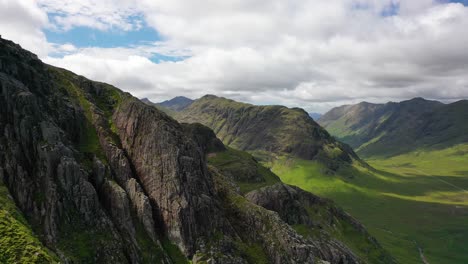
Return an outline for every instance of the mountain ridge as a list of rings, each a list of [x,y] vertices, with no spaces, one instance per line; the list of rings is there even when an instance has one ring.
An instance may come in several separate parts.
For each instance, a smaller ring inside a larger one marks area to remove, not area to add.
[[[360,162],[359,157],[347,146],[337,141],[315,122],[303,108],[288,108],[280,105],[260,106],[238,102],[228,99],[211,95],[206,95],[193,102],[190,106],[174,115],[179,122],[200,123],[210,127],[225,144],[241,150],[255,152],[260,156],[266,152],[278,155],[288,155],[307,160],[316,159],[328,164],[331,169],[335,169],[344,164],[350,164],[354,161]]]
[[[156,105],[175,111],[180,111],[186,108],[192,104],[194,100],[191,99],[183,96],[177,96],[173,98],[169,100],[168,100],[158,103],[156,103]],[[145,98],[147,102],[153,103],[146,98]]]
[[[92,81],[66,70],[44,64],[36,56],[10,41],[0,39],[0,170],[2,190],[4,185],[31,227],[31,233],[56,254],[43,257],[53,262],[98,263],[187,263],[189,258],[195,263],[213,262],[230,263],[313,263],[323,260],[334,263],[359,263],[367,257],[386,263],[395,262],[363,228],[355,227],[353,234],[368,241],[362,244],[372,251],[360,251],[359,257],[334,237],[326,221],[321,222],[327,229],[318,236],[313,233],[303,237],[277,214],[245,198],[238,184],[261,183],[263,188],[271,185],[264,177],[268,177],[278,184],[270,172],[245,153],[228,151],[209,129],[202,126],[181,124],[163,112],[110,85]],[[353,223],[352,219],[339,214],[336,207],[326,204],[327,218]],[[23,255],[11,255],[9,249],[15,247],[16,240],[4,244],[0,250],[15,262]],[[320,221],[322,215],[308,215],[309,221]],[[237,162],[241,163],[245,177],[238,179],[240,170]],[[224,161],[224,155],[235,158],[228,165]],[[223,157],[220,164],[215,162],[214,156]],[[322,208],[323,202],[314,204],[318,210]],[[316,226],[305,226],[306,230],[320,228]]]
[[[334,136],[353,147],[360,154],[365,156],[382,155],[396,155],[422,148],[437,148],[450,146],[468,141],[463,132],[467,129],[463,121],[468,119],[465,113],[467,108],[465,99],[450,104],[446,104],[436,101],[428,100],[421,98],[414,98],[399,103],[391,102],[384,104],[375,104],[363,102],[358,104],[341,106],[332,109],[317,121]]]

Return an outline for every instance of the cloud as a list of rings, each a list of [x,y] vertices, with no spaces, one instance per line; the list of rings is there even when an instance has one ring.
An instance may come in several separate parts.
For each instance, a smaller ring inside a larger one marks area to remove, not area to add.
[[[40,56],[46,56],[50,48],[44,34],[40,28],[48,23],[47,14],[37,6],[34,0],[14,1],[4,0],[0,0],[0,33],[3,38],[14,40],[15,42],[19,43],[25,48],[34,52]]]
[[[52,29],[66,31],[79,26],[92,28],[100,30],[121,30],[128,31],[141,28],[142,22],[138,17],[142,12],[136,8],[136,1],[132,0],[101,0],[99,1],[85,0],[76,1],[72,0],[38,0],[39,6],[51,16],[51,22],[48,26]]]
[[[38,0],[42,10],[59,16],[42,22],[63,31],[78,26],[86,26],[101,30],[136,30],[141,23],[151,26],[162,36],[162,42],[138,44],[129,47],[79,49],[71,46],[58,48],[60,55],[42,56],[46,62],[67,68],[90,78],[111,83],[140,97],[145,96],[157,101],[180,95],[194,98],[210,93],[259,104],[283,104],[302,107],[308,110],[322,112],[333,106],[366,100],[376,102],[407,99],[418,96],[449,101],[468,97],[468,55],[466,48],[468,41],[468,8],[461,4],[436,2],[431,0],[352,0],[308,1],[255,0],[197,1],[178,0],[166,1],[155,0],[127,1],[107,0],[93,4],[89,1],[72,1]],[[157,54],[184,58],[180,61],[163,61],[156,64],[152,58]]]

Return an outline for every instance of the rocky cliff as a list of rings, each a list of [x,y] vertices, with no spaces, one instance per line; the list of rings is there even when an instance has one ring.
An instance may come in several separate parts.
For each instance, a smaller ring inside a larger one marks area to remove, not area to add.
[[[254,164],[255,169],[239,182],[236,171],[206,161],[214,154],[228,151],[211,130],[199,125],[182,125],[164,113],[107,84],[94,82],[65,70],[44,64],[34,55],[9,41],[0,39],[0,130],[1,224],[12,215],[25,231],[18,235],[34,247],[34,253],[28,252],[23,240],[3,240],[0,247],[2,258],[16,263],[32,254],[37,257],[33,262],[38,263],[186,263],[189,258],[195,263],[315,263],[359,263],[365,260],[341,243],[322,243],[319,237],[304,237],[288,224],[288,220],[252,198],[246,198],[240,187],[248,185],[254,180],[261,182],[262,188],[280,180],[251,159],[244,164]],[[2,224],[0,234],[15,232]],[[9,190],[6,194],[3,185]]]

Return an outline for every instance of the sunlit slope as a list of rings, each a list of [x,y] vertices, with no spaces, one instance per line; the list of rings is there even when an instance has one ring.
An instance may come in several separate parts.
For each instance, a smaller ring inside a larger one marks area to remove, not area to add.
[[[449,104],[443,104],[439,102],[426,100],[422,98],[416,98],[411,100],[395,103],[380,104],[362,103],[334,108],[324,115],[318,121],[328,132],[340,140],[352,146],[361,157],[373,157],[377,156],[384,157],[399,155],[421,149],[432,150],[438,150],[452,147],[458,144],[468,143],[468,101],[463,100]]]
[[[465,249],[468,242],[468,196],[466,190],[468,186],[468,162],[461,162],[468,159],[468,146],[460,146],[436,152],[413,154],[382,160],[370,160],[369,163],[378,169],[374,170],[357,166],[340,170],[337,175],[326,175],[327,170],[321,165],[315,162],[288,158],[284,157],[272,163],[266,164],[285,182],[334,200],[354,216],[362,221],[370,231],[400,263],[422,263],[422,255],[431,263],[468,263],[468,254]]]

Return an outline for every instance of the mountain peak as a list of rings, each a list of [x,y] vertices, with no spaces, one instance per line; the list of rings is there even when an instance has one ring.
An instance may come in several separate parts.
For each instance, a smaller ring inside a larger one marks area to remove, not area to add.
[[[348,107],[333,109],[324,115],[319,121],[331,134],[358,150],[358,154],[363,156],[382,155],[394,155],[437,144],[439,145],[466,142],[468,138],[461,124],[465,123],[466,118],[464,114],[468,105],[454,103],[444,104],[438,101],[428,100],[420,96],[406,101],[364,105],[362,103]]]
[[[153,104],[153,102],[149,99],[145,97],[146,98],[142,98],[139,100],[147,104]]]
[[[193,100],[189,98],[182,96],[177,96],[173,98],[172,99],[161,102],[156,105],[158,105],[177,112],[178,111],[180,111],[184,109],[193,103]]]
[[[214,99],[221,98],[223,97],[219,97],[215,95],[211,94],[207,94],[203,96],[199,99]]]

